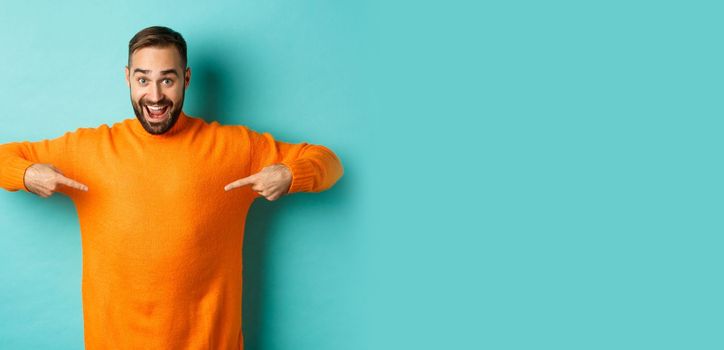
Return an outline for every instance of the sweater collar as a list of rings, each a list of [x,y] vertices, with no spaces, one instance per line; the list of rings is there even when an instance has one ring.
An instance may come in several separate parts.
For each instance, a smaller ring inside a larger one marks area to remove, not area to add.
[[[132,118],[131,125],[132,129],[138,134],[153,139],[167,139],[172,137],[181,133],[188,128],[189,118],[182,110],[175,124],[169,130],[162,134],[156,135],[147,132],[144,128],[140,121],[136,118]]]

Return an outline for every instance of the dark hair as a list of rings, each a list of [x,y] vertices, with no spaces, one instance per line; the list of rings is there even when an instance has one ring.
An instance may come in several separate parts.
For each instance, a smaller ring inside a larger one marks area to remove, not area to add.
[[[141,30],[129,41],[128,64],[130,66],[131,55],[138,50],[147,47],[166,47],[172,45],[176,47],[181,57],[183,68],[186,68],[187,62],[187,48],[186,43],[181,34],[167,27],[161,26],[153,26]]]

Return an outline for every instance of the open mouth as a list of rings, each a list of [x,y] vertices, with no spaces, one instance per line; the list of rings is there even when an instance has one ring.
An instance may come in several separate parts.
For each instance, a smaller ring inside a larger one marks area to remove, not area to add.
[[[169,110],[170,109],[168,105],[162,106],[158,106],[144,105],[144,109],[146,116],[148,120],[154,122],[158,122],[163,120],[167,118]]]

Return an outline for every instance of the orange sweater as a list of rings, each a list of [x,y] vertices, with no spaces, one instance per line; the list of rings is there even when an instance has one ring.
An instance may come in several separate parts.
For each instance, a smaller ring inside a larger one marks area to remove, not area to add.
[[[268,133],[258,133],[244,126],[223,125],[182,114],[173,128],[163,135],[153,135],[146,132],[136,118],[126,119],[109,127],[104,124],[96,128],[80,128],[55,139],[36,142],[16,142],[0,145],[0,187],[10,191],[24,190],[24,170],[33,163],[52,163],[67,176],[89,186],[87,193],[63,186],[58,190],[71,198],[78,211],[82,245],[82,292],[85,346],[87,350],[108,349],[243,349],[241,310],[242,300],[242,246],[246,215],[254,199],[260,196],[248,186],[228,191],[223,190],[226,184],[255,173],[272,163],[283,163],[293,171],[290,192],[317,192],[330,188],[343,174],[342,165],[334,153],[323,146],[304,143],[292,144],[276,140]]]

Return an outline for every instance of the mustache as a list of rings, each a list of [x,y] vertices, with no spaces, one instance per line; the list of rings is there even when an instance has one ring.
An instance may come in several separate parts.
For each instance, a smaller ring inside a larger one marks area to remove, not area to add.
[[[155,102],[145,101],[147,100],[141,100],[140,102],[139,100],[139,105],[143,106],[147,105],[156,106],[168,106],[172,105],[172,102],[169,100],[163,100]]]

